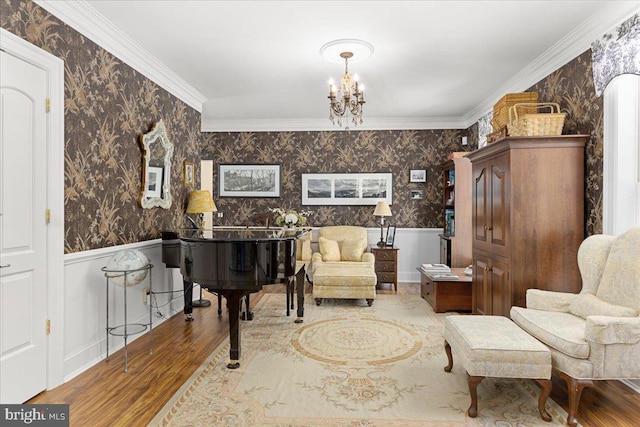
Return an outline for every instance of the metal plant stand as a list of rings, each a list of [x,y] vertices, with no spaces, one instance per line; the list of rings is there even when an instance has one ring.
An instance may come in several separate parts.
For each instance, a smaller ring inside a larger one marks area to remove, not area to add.
[[[152,290],[152,278],[151,271],[153,264],[148,264],[140,268],[128,270],[110,270],[105,267],[101,269],[104,273],[107,281],[106,290],[106,360],[109,360],[109,335],[124,337],[124,372],[127,372],[127,344],[128,336],[137,334],[143,332],[149,327],[149,354],[152,354],[152,305],[149,301],[149,323],[128,323],[127,318],[127,278],[130,274],[144,270],[148,270],[149,284],[149,293],[151,296]],[[117,277],[123,277],[124,312],[124,323],[120,325],[111,326],[109,322],[109,280]]]

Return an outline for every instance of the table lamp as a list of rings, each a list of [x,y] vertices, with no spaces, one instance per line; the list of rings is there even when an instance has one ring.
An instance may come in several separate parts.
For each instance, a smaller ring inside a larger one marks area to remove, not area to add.
[[[186,211],[187,214],[196,213],[200,215],[200,227],[191,218],[187,216],[187,218],[193,225],[201,230],[204,229],[204,223],[203,214],[206,212],[217,212],[217,208],[213,200],[209,190],[196,190],[190,193],[188,204]],[[200,299],[192,301],[193,307],[206,307],[211,305],[211,302],[202,298],[202,286],[200,286]]]
[[[390,216],[392,215],[388,203],[384,201],[378,201],[375,209],[373,215],[380,217],[380,223],[381,235],[380,240],[377,244],[378,247],[382,247],[386,246],[383,235],[384,217]]]
[[[194,223],[194,221],[187,217],[194,226],[201,229],[204,229],[204,223],[203,214],[206,212],[217,212],[217,208],[213,200],[209,190],[197,190],[190,193],[188,204],[186,211],[187,214],[195,213],[200,214],[200,225]]]

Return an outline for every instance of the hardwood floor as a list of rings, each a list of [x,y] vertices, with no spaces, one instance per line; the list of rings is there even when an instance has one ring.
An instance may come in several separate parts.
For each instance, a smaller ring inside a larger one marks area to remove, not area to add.
[[[182,314],[175,315],[153,330],[153,354],[148,354],[148,339],[144,335],[128,345],[128,372],[123,372],[123,351],[115,352],[108,361],[102,361],[70,381],[50,391],[44,392],[32,399],[27,403],[65,403],[70,405],[70,425],[86,427],[103,426],[123,426],[132,427],[145,426],[207,357],[227,337],[227,314],[217,315],[215,297],[205,292],[205,296],[215,302],[210,308],[198,308],[194,310],[195,322],[185,323]],[[610,426],[635,427],[640,425],[640,395],[618,381],[599,381],[593,388],[584,390],[578,413],[579,421],[586,427],[606,427]],[[566,386],[562,380],[554,378],[551,398],[567,409],[568,405]],[[399,283],[398,294],[419,294],[419,284]],[[281,286],[268,286],[264,292],[285,292]],[[378,293],[393,294],[393,289],[384,284]],[[258,301],[261,294],[252,295],[252,306]],[[292,321],[296,316],[292,312]]]

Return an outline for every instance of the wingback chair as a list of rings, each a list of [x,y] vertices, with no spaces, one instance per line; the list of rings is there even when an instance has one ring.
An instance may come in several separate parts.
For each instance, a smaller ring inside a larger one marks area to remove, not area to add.
[[[366,228],[354,226],[329,226],[318,229],[318,243],[319,251],[313,253],[311,262],[313,274],[313,296],[318,306],[324,298],[365,299],[370,306],[373,302],[376,292],[377,277],[375,273],[375,257],[368,249]]]
[[[551,351],[553,370],[567,382],[569,401],[568,425],[575,426],[577,422],[576,414],[583,388],[593,386],[593,380],[612,379],[636,379],[640,377],[640,227],[631,229],[620,236],[594,235],[585,239],[579,248],[577,258],[582,280],[582,288],[579,294],[572,294],[531,289],[527,291],[526,308],[512,306],[510,316],[515,323],[549,347]]]

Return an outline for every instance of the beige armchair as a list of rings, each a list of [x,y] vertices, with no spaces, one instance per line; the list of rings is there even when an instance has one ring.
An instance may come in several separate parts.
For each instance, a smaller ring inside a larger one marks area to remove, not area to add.
[[[298,272],[303,265],[306,271],[310,271],[311,267],[312,249],[311,247],[312,231],[309,231],[298,239],[297,238],[296,245],[296,266],[295,271]]]
[[[640,228],[634,228],[619,236],[595,235],[584,240],[578,251],[578,263],[583,283],[580,294],[571,294],[531,289],[527,291],[526,308],[512,306],[510,315],[514,322],[546,345],[551,350],[553,370],[568,383],[569,411],[567,423],[574,427],[577,423],[577,410],[583,388],[593,386],[593,380],[612,379],[640,379]]]
[[[313,253],[311,262],[313,275],[313,296],[318,306],[324,298],[365,299],[370,307],[375,298],[377,279],[375,272],[375,256],[368,251],[367,231],[364,227],[350,226],[330,226],[320,228],[318,232],[318,251]]]

